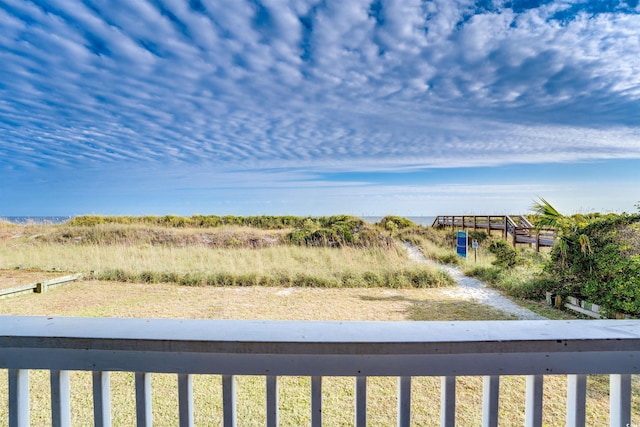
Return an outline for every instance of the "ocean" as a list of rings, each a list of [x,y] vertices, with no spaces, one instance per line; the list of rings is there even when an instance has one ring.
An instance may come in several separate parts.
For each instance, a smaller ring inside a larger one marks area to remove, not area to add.
[[[9,222],[22,225],[29,224],[59,224],[64,222],[72,218],[71,216],[0,216],[0,220],[8,221]]]
[[[413,222],[418,225],[427,226],[431,226],[436,218],[436,216],[405,216],[397,215],[407,219]],[[384,216],[361,216],[360,218],[369,223],[376,223],[380,221]]]

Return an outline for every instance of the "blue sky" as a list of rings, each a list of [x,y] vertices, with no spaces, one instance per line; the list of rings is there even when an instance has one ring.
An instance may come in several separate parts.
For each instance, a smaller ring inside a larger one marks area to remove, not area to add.
[[[0,0],[0,215],[177,214],[413,215],[526,213],[536,197],[544,197],[563,212],[632,212],[640,198],[640,8],[638,1],[518,0],[107,0]]]

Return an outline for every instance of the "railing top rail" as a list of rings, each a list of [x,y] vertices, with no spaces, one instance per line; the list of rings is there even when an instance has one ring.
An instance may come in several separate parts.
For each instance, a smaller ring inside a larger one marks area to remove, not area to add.
[[[587,320],[501,321],[401,321],[395,322],[373,321],[298,321],[246,320],[179,319],[99,318],[27,316],[0,316],[0,342],[18,338],[59,339],[130,340],[212,341],[236,343],[242,342],[269,343],[387,343],[423,343],[464,342],[468,343],[548,341],[640,340],[640,320]]]
[[[30,338],[37,338],[33,345],[46,341],[49,346],[55,347],[57,342],[76,340],[89,340],[109,342],[120,341],[171,341],[178,345],[182,342],[216,342],[218,350],[226,350],[225,343],[231,348],[243,343],[252,344],[258,347],[263,343],[274,344],[309,344],[316,343],[331,344],[335,352],[340,352],[337,345],[373,344],[372,352],[377,344],[421,344],[425,349],[428,344],[459,343],[473,344],[476,351],[481,349],[482,344],[518,345],[518,343],[535,342],[538,347],[542,342],[571,341],[587,342],[640,340],[640,321],[635,320],[565,321],[514,321],[379,322],[215,320],[158,319],[0,316],[0,343],[7,345],[14,341],[28,342]]]
[[[20,317],[1,316],[0,321],[0,368],[21,369],[87,370],[248,375],[377,375],[381,376],[426,375],[512,375],[562,373],[640,373],[640,320],[436,322],[313,322],[210,320]]]

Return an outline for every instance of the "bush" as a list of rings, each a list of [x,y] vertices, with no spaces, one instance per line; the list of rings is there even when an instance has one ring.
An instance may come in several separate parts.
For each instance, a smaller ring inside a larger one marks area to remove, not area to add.
[[[469,244],[470,246],[474,239],[475,240],[480,244],[481,244],[486,240],[490,237],[489,236],[487,232],[480,230],[469,230],[468,233],[468,238]]]
[[[102,224],[139,225],[160,226],[172,228],[207,228],[225,226],[243,226],[271,230],[293,228],[302,228],[311,223],[325,227],[330,227],[336,223],[345,222],[352,224],[363,223],[361,219],[345,215],[325,217],[270,216],[249,216],[245,217],[229,215],[224,216],[210,215],[197,215],[186,217],[173,215],[157,216],[107,216],[85,215],[73,217],[67,224],[71,226],[84,226],[91,227]]]
[[[317,221],[309,221],[305,222],[304,227],[295,229],[288,233],[285,239],[288,243],[302,246],[321,247],[337,247],[347,246],[370,247],[378,247],[391,244],[388,239],[380,237],[380,232],[365,224],[364,221],[354,217],[344,216],[335,216],[333,217],[322,217],[317,219]]]
[[[377,225],[384,229],[390,231],[400,230],[416,226],[416,224],[410,220],[402,217],[396,216],[384,216]]]
[[[564,295],[572,295],[600,305],[612,314],[616,311],[638,316],[640,311],[640,215],[623,214],[616,216],[603,216],[585,225],[567,231],[560,243],[553,248],[549,262],[546,267],[547,276],[553,281],[554,292]],[[588,249],[584,244],[586,235],[588,239]]]
[[[488,250],[497,258],[491,263],[495,266],[503,269],[513,267],[517,265],[520,261],[517,251],[513,248],[506,242],[503,240],[496,240],[490,243]]]

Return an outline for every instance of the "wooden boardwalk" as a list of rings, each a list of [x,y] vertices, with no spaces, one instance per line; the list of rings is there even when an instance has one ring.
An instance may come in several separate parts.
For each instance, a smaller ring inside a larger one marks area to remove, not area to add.
[[[556,237],[556,233],[555,229],[546,228],[538,229],[531,224],[524,216],[520,215],[438,215],[431,226],[436,227],[449,227],[453,229],[463,229],[486,230],[489,234],[493,231],[501,231],[505,240],[510,240],[514,248],[518,244],[528,244],[535,247],[538,252],[541,247],[553,247]]]

